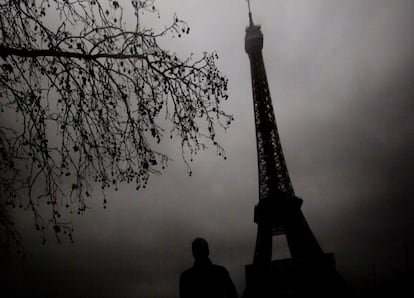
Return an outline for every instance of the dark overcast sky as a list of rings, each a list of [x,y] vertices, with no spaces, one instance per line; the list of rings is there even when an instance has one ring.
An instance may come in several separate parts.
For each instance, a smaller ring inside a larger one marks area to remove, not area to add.
[[[379,281],[393,276],[406,265],[404,243],[407,243],[409,264],[414,266],[414,205],[413,201],[414,145],[414,0],[271,0],[252,0],[253,20],[262,26],[264,37],[264,59],[283,148],[296,194],[304,200],[302,209],[324,252],[335,252],[338,270],[352,286],[359,288],[371,286],[373,264]],[[244,53],[244,34],[248,21],[245,0],[158,0],[161,19],[167,22],[175,11],[190,24],[191,34],[183,39],[165,40],[165,45],[182,53],[216,50],[220,57],[219,66],[229,79],[230,97],[226,109],[235,116],[235,122],[227,132],[219,135],[228,155],[226,162],[216,156],[214,151],[202,152],[192,163],[193,176],[189,177],[177,144],[165,144],[165,151],[175,159],[162,176],[152,177],[147,189],[137,192],[131,184],[109,195],[109,208],[104,210],[99,199],[86,214],[75,218],[75,244],[56,245],[52,237],[44,247],[39,235],[34,232],[30,219],[20,216],[18,222],[23,232],[28,257],[26,261],[1,259],[3,279],[14,292],[29,293],[34,297],[177,297],[179,273],[193,264],[189,245],[196,236],[205,237],[210,243],[212,261],[227,266],[240,294],[244,288],[244,266],[252,261],[257,227],[253,222],[253,209],[258,199],[256,151],[248,56]]]

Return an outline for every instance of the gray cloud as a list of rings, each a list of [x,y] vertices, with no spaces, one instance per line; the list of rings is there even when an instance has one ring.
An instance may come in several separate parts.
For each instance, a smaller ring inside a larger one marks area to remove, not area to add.
[[[303,211],[320,243],[327,252],[335,252],[338,269],[353,286],[365,286],[369,284],[372,265],[376,264],[379,279],[385,279],[404,266],[403,241],[407,241],[411,257],[414,239],[412,215],[414,211],[412,179],[414,143],[413,99],[414,55],[414,5],[412,1],[344,1],[303,0],[299,1],[252,1],[255,22],[261,24],[265,39],[263,54],[285,155],[296,193],[304,199]],[[175,11],[189,23],[192,33],[182,41],[168,41],[168,45],[180,52],[192,51],[217,50],[222,70],[228,75],[231,99],[226,105],[236,118],[233,128],[219,135],[229,157],[225,162],[213,152],[201,152],[192,163],[193,174],[190,178],[174,143],[166,145],[165,149],[175,160],[162,176],[152,178],[148,188],[139,192],[128,186],[109,196],[109,209],[103,210],[98,200],[85,216],[74,217],[76,232],[74,245],[55,245],[52,239],[43,247],[27,220],[21,220],[29,256],[26,262],[2,259],[2,271],[11,290],[26,292],[44,297],[177,297],[179,273],[192,264],[190,242],[196,236],[207,237],[212,248],[212,260],[228,267],[240,293],[244,287],[244,265],[252,261],[256,229],[253,219],[253,208],[258,199],[256,153],[248,58],[244,51],[244,30],[247,23],[246,7],[242,1],[178,1],[157,1],[162,18]]]

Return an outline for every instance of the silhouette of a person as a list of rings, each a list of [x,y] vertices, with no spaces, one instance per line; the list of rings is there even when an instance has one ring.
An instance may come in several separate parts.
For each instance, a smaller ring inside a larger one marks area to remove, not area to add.
[[[179,287],[180,291],[180,298],[220,298],[236,298],[239,296],[227,270],[222,266],[213,264],[209,258],[209,247],[207,241],[202,238],[196,238],[192,243],[192,252],[195,260],[193,266],[185,271],[181,274]]]

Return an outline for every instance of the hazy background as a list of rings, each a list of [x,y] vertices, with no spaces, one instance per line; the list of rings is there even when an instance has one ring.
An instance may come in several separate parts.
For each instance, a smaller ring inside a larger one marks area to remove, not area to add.
[[[303,211],[324,252],[335,252],[338,272],[357,290],[373,286],[373,268],[378,282],[396,276],[397,270],[412,266],[414,239],[414,211],[412,178],[414,169],[414,103],[414,1],[408,0],[271,0],[251,0],[254,22],[262,25],[264,40],[263,54],[282,144],[291,178],[297,195],[304,200]],[[161,18],[156,26],[169,22],[175,12],[189,23],[192,33],[184,38],[164,40],[165,46],[185,54],[216,50],[220,57],[219,66],[229,79],[229,102],[224,107],[236,117],[232,127],[218,136],[227,153],[227,160],[217,157],[213,149],[199,154],[192,164],[193,176],[188,176],[186,167],[180,156],[179,144],[165,142],[165,150],[174,160],[162,175],[152,177],[148,188],[137,192],[132,184],[108,195],[108,209],[103,209],[100,198],[85,215],[73,218],[75,227],[74,244],[57,245],[51,237],[44,247],[30,220],[20,216],[18,223],[23,232],[28,260],[1,258],[2,288],[36,297],[178,297],[178,275],[192,264],[190,245],[195,236],[205,237],[210,243],[212,261],[227,266],[240,294],[244,288],[244,266],[252,261],[257,228],[253,221],[253,209],[258,199],[256,147],[248,56],[244,52],[245,28],[248,24],[247,5],[243,0],[160,0],[156,2]]]

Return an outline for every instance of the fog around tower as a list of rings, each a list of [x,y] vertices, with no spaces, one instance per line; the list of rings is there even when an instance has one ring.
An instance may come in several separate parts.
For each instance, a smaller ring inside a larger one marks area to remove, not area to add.
[[[414,103],[414,2],[402,0],[328,0],[267,1],[251,0],[254,23],[260,24],[264,37],[263,54],[278,127],[288,168],[296,194],[304,200],[302,210],[317,239],[325,252],[334,252],[338,270],[349,283],[359,289],[372,286],[374,267],[378,282],[391,278],[400,270],[413,265],[414,229],[413,177],[414,169]],[[30,218],[17,213],[19,226],[23,231],[27,253],[27,261],[1,259],[2,281],[21,292],[44,297],[178,297],[178,275],[192,264],[191,241],[199,235],[209,241],[212,261],[225,266],[229,271],[241,295],[244,288],[244,265],[252,263],[257,226],[253,223],[253,209],[258,199],[256,150],[249,63],[244,47],[245,28],[248,24],[247,7],[243,0],[158,0],[156,4],[160,12],[161,22],[168,22],[175,12],[188,22],[192,33],[181,40],[167,40],[165,45],[182,54],[218,51],[220,68],[229,78],[229,100],[225,107],[235,118],[233,126],[217,135],[228,155],[225,162],[212,151],[201,152],[191,164],[193,175],[189,176],[180,155],[179,144],[164,142],[163,148],[174,160],[162,175],[152,177],[147,188],[137,192],[132,184],[108,195],[108,209],[103,209],[99,199],[84,216],[74,217],[76,243],[57,245],[52,236],[45,246],[41,246],[41,236],[36,233]]]

